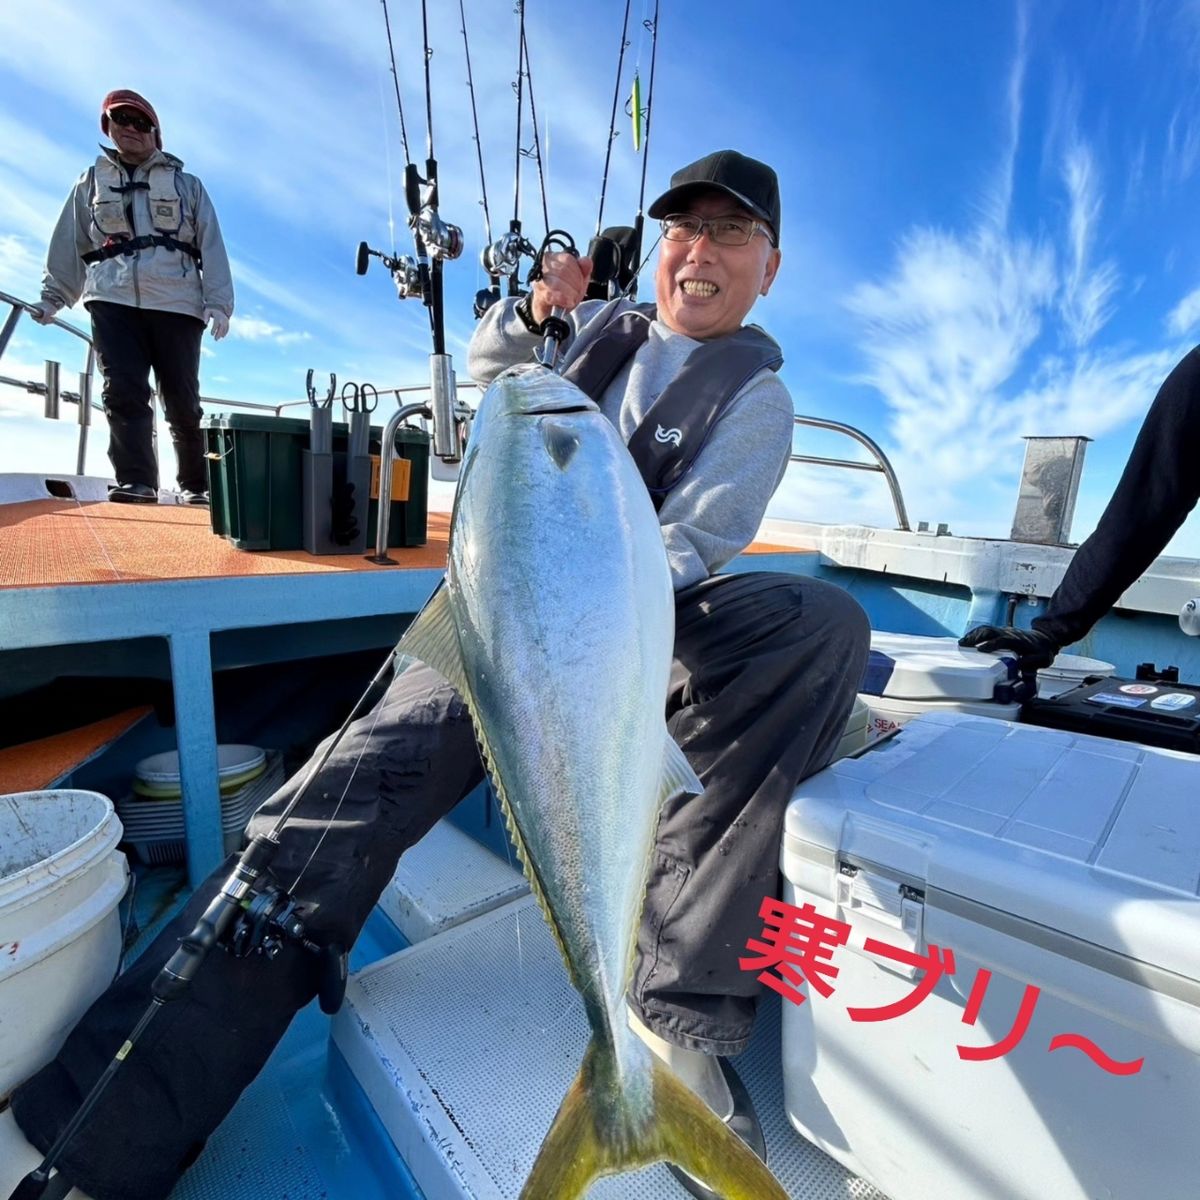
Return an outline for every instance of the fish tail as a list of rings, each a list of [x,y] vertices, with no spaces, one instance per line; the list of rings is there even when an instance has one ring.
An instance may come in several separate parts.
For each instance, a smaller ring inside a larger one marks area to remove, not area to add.
[[[595,1086],[597,1046],[594,1042],[580,1072],[562,1102],[520,1196],[520,1200],[581,1200],[596,1179],[666,1161],[677,1165],[726,1200],[789,1200],[787,1193],[764,1164],[728,1126],[660,1061],[652,1061],[652,1114],[637,1123],[643,1132],[630,1135],[631,1120],[613,1120],[611,1111],[601,1113],[597,1096],[612,1093]],[[615,1128],[622,1131],[618,1137],[604,1132]],[[624,1100],[618,1092],[616,1105]]]

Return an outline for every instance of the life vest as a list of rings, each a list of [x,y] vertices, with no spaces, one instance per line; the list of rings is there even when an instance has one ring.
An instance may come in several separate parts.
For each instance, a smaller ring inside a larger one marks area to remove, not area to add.
[[[89,204],[93,222],[106,239],[103,246],[82,256],[84,262],[91,263],[157,245],[188,254],[200,263],[200,253],[194,245],[175,238],[183,223],[183,202],[177,187],[175,166],[169,161],[158,161],[149,168],[146,180],[129,181],[122,167],[103,154],[97,160],[94,170],[93,189]],[[154,234],[134,235],[128,218],[127,193],[146,189]]]
[[[735,396],[762,369],[778,370],[784,359],[779,345],[757,325],[747,325],[733,333],[699,344],[687,358],[682,369],[653,402],[627,444],[657,510],[694,463],[714,427]],[[648,339],[651,321],[657,316],[655,304],[643,304],[626,310],[610,322],[561,373],[597,403],[621,370]]]

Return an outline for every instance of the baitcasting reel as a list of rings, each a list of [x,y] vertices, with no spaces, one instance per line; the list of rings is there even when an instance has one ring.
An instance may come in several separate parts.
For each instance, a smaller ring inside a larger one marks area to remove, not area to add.
[[[410,214],[409,223],[430,257],[436,260],[452,260],[461,256],[464,240],[461,228],[443,221],[438,211],[437,196],[436,164],[430,163],[430,179],[422,179],[413,163],[407,164],[405,187],[407,204]]]
[[[446,260],[457,259],[462,253],[464,242],[462,230],[457,226],[447,223],[431,208],[425,207],[410,221],[415,221],[415,227],[431,258]]]
[[[366,242],[359,242],[356,258],[356,273],[363,276],[367,270],[369,256],[379,257],[391,274],[396,288],[399,299],[416,298],[423,298],[423,289],[418,265],[413,257],[407,255],[391,256],[369,247]]]
[[[521,255],[533,256],[536,252],[532,244],[518,231],[510,230],[481,251],[481,265],[488,274],[494,277],[513,276],[519,271]]]

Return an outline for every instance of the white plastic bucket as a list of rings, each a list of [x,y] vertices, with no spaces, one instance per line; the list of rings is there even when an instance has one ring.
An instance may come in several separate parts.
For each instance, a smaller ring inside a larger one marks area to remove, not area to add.
[[[1057,656],[1050,666],[1038,671],[1038,698],[1051,698],[1077,687],[1089,676],[1109,677],[1115,672],[1114,664],[1092,658],[1064,653]]]
[[[118,905],[127,887],[128,869],[124,855],[115,849],[123,831],[111,801],[98,793],[76,790],[53,790],[0,795],[0,1099],[53,1057],[77,1019],[113,979],[120,959],[121,939]]]

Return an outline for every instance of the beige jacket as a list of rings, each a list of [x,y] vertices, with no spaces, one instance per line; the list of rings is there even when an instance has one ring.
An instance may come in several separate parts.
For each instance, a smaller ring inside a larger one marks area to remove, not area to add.
[[[98,226],[94,210],[97,165],[88,167],[67,199],[50,241],[41,298],[58,307],[70,307],[79,300],[100,300],[203,318],[204,309],[212,307],[231,317],[235,300],[229,264],[214,207],[198,177],[183,172],[181,160],[160,150],[134,170],[133,182],[145,181],[156,164],[172,167],[179,197],[181,222],[175,238],[195,246],[202,256],[202,270],[191,255],[159,244],[86,265],[80,256],[103,247],[108,237]],[[130,192],[129,222],[134,236],[154,234],[149,191],[140,189]],[[109,161],[118,162],[116,149],[102,148]]]

